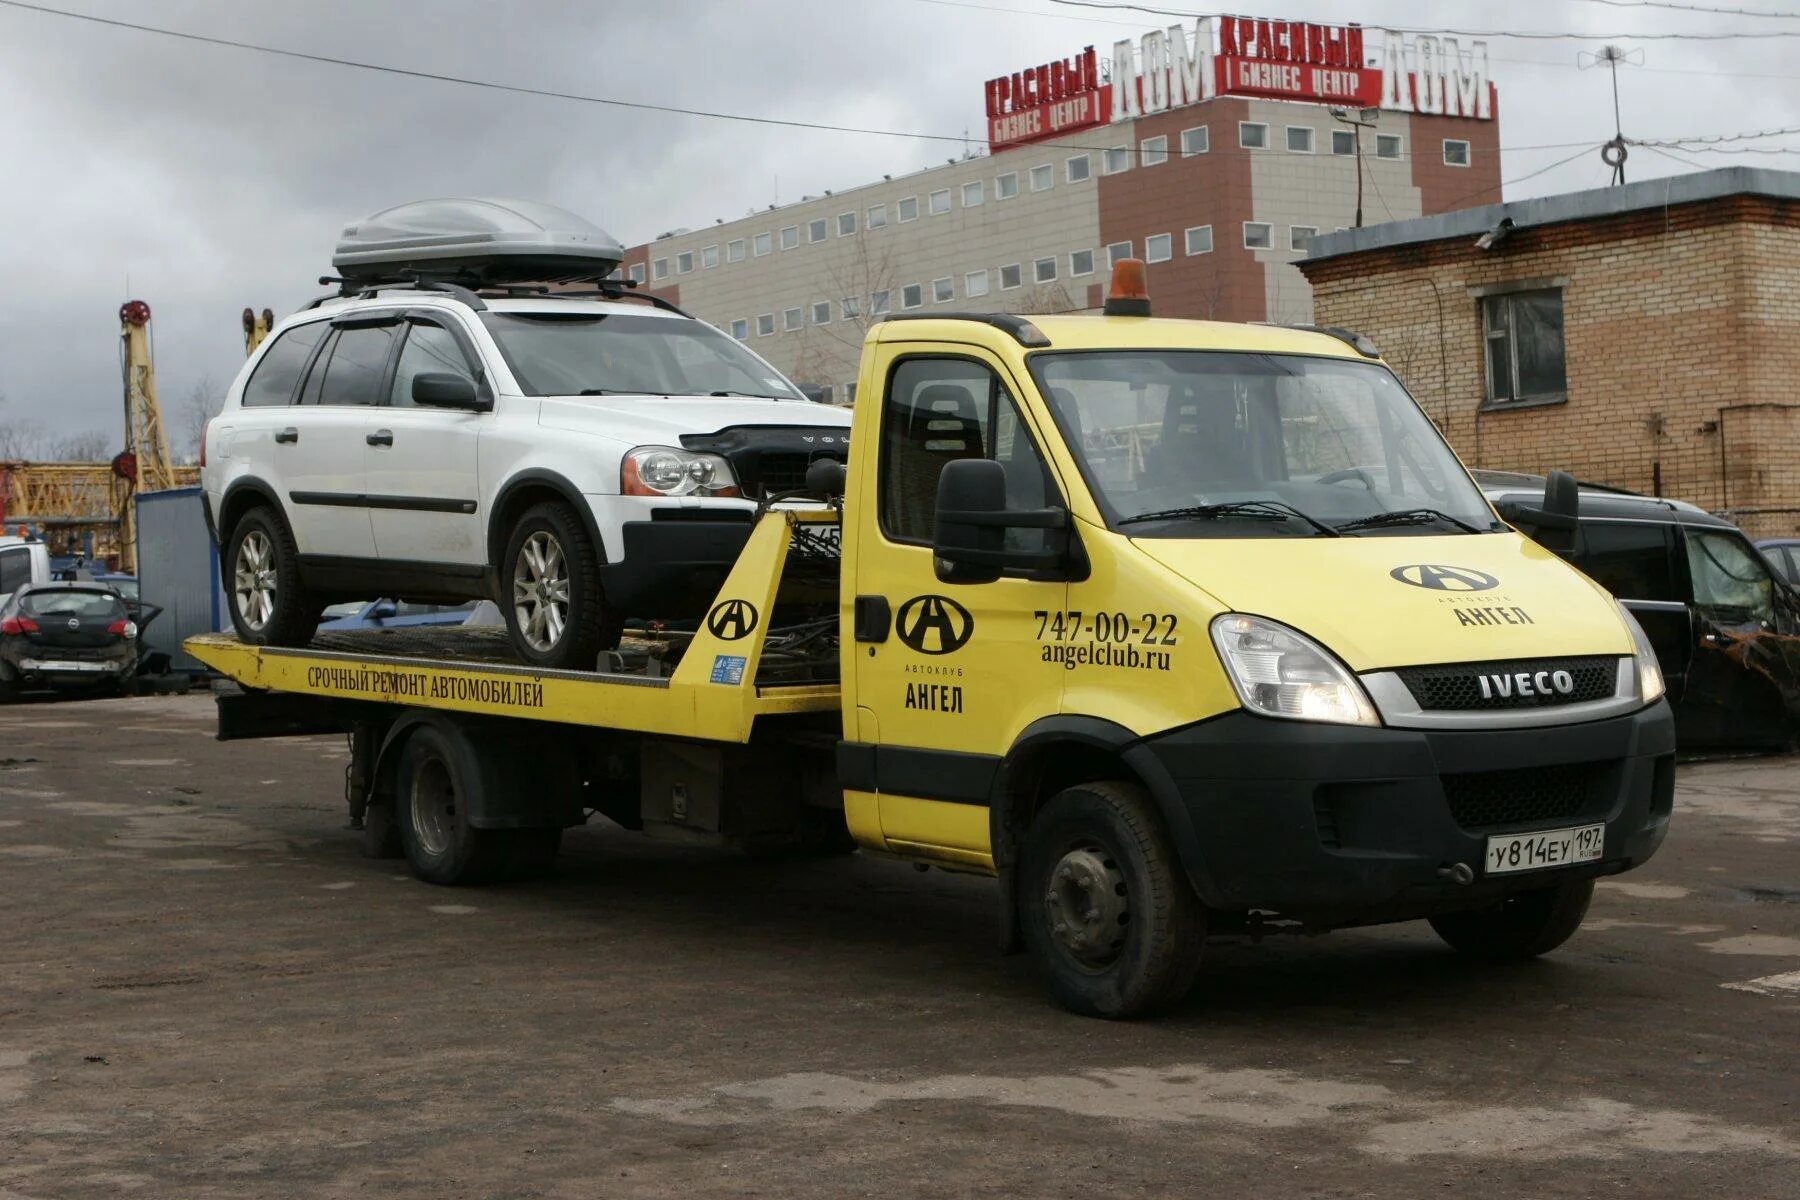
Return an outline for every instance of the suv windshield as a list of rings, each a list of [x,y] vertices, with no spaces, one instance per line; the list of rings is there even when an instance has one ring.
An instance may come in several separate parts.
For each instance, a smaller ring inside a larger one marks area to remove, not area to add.
[[[489,310],[480,314],[523,390],[530,395],[630,394],[701,395],[720,393],[805,401],[805,397],[773,368],[730,337],[699,321],[606,312],[510,312]]]
[[[1134,537],[1204,537],[1365,536],[1498,530],[1503,527],[1434,428],[1390,372],[1379,365],[1300,356],[1226,352],[1157,350],[1041,353],[1029,361],[1111,524],[1126,526]]]

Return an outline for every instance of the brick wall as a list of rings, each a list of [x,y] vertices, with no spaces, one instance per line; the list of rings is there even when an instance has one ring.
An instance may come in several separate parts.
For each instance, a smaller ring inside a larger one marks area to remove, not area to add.
[[[1318,322],[1367,332],[1469,466],[1539,472],[1560,466],[1585,479],[1648,492],[1655,490],[1731,516],[1756,537],[1800,532],[1800,206],[1746,197],[1731,198],[1517,231],[1492,251],[1478,251],[1470,237],[1373,251],[1307,264]],[[1550,278],[1562,281],[1568,387],[1564,403],[1484,411],[1485,371],[1479,288]]]

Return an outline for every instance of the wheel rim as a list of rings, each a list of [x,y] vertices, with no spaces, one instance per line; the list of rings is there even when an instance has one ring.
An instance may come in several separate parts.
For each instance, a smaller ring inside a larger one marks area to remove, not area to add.
[[[277,591],[272,540],[262,530],[251,530],[240,540],[233,569],[233,587],[237,612],[250,629],[261,631],[273,617]]]
[[[1055,944],[1084,968],[1099,970],[1113,964],[1123,951],[1130,923],[1130,896],[1116,859],[1097,843],[1083,843],[1067,850],[1050,873],[1043,899],[1047,927]]]
[[[409,799],[412,827],[424,852],[434,856],[444,854],[450,848],[456,815],[456,796],[448,771],[440,760],[428,759],[420,764],[414,775]]]
[[[539,652],[551,650],[561,638],[568,621],[570,602],[570,582],[565,555],[558,539],[548,531],[536,531],[526,538],[516,557],[513,578],[513,599],[516,624],[525,642]]]

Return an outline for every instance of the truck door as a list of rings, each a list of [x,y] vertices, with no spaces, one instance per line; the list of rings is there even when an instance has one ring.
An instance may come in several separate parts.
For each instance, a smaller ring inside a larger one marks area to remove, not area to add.
[[[979,456],[1006,465],[1009,508],[1030,509],[1063,504],[1063,495],[1040,450],[1041,434],[1024,415],[1004,366],[975,347],[922,348],[903,344],[875,347],[874,377],[883,383],[878,420],[863,451],[859,488],[853,510],[856,637],[853,653],[860,736],[873,741],[877,806],[882,834],[893,849],[991,866],[987,805],[1001,757],[1027,723],[1058,710],[1062,685],[1060,669],[1041,660],[1035,629],[1043,614],[1062,610],[1068,586],[1062,581],[1005,577],[982,584],[947,584],[938,579],[931,548],[938,477],[947,462]],[[1012,530],[1007,539],[1023,547],[1052,535],[1042,530]]]

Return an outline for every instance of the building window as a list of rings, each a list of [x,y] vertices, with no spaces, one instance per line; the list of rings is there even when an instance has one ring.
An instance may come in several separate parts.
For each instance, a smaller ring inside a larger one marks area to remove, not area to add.
[[[1318,235],[1317,227],[1294,225],[1290,227],[1290,250],[1299,253],[1305,253],[1309,246],[1310,241]]]
[[[632,264],[629,270],[629,277],[632,282],[637,284],[641,284],[645,282],[645,264],[641,262]]]
[[[1288,152],[1310,154],[1314,153],[1314,131],[1312,127],[1294,126],[1287,126],[1286,131],[1286,144]]]
[[[839,214],[837,221],[837,235],[841,237],[854,236],[857,231],[857,214],[853,211]]]
[[[1562,290],[1551,288],[1490,295],[1483,299],[1487,368],[1487,399],[1490,404],[1563,399],[1566,392]]]
[[[948,213],[951,207],[951,194],[949,189],[940,189],[929,193],[929,214],[934,215],[940,215]]]
[[[1145,244],[1145,258],[1147,263],[1156,263],[1168,261],[1172,258],[1172,235],[1166,234],[1148,235]]]
[[[1402,139],[1400,135],[1378,134],[1376,140],[1376,157],[1384,159],[1398,159],[1402,157]]]
[[[1163,164],[1168,159],[1168,138],[1165,134],[1155,137],[1142,140],[1140,144],[1140,164],[1145,167]]]
[[[753,245],[753,252],[755,256],[764,256],[770,254],[772,247],[772,235],[766,232],[754,234]]]
[[[897,202],[898,221],[903,223],[918,219],[918,197],[904,197]]]
[[[1073,156],[1066,160],[1066,176],[1067,182],[1072,183],[1086,181],[1091,177],[1091,165],[1090,156],[1086,154]]]
[[[1181,156],[1185,158],[1204,154],[1209,152],[1209,126],[1187,128],[1180,133]]]
[[[797,331],[802,327],[803,319],[803,313],[800,307],[784,309],[783,318],[784,331]]]
[[[1448,166],[1466,167],[1470,165],[1471,146],[1469,141],[1457,139],[1444,139],[1442,144],[1443,162]]]
[[[1190,256],[1210,253],[1213,249],[1212,227],[1208,225],[1187,228],[1184,233],[1185,243],[1185,253]]]
[[[989,278],[988,271],[984,269],[966,273],[964,283],[964,293],[966,298],[979,298],[989,294]]]
[[[823,325],[831,322],[831,304],[827,301],[819,301],[811,304],[811,324],[816,325]]]
[[[872,293],[870,299],[870,315],[884,315],[891,311],[891,292],[887,290],[881,290]]]
[[[984,182],[978,180],[962,184],[962,204],[964,208],[979,206],[984,202]]]
[[[1103,167],[1105,173],[1109,175],[1121,173],[1129,169],[1130,165],[1131,152],[1129,146],[1119,146],[1110,148],[1105,151]]]
[[[808,243],[817,243],[825,241],[828,236],[828,222],[822,218],[809,221],[808,226]]]
[[[679,252],[676,258],[676,268],[677,274],[684,274],[691,273],[694,269],[694,255],[692,251]]]
[[[655,280],[662,280],[667,278],[669,274],[669,264],[667,259],[657,259],[652,262],[652,278]]]
[[[915,309],[922,306],[923,302],[922,286],[914,283],[902,287],[902,308],[907,309]]]
[[[1044,164],[1032,168],[1030,172],[1030,187],[1033,192],[1039,192],[1050,189],[1053,184],[1054,176],[1053,166],[1049,164]]]
[[[1339,156],[1349,156],[1355,154],[1356,142],[1355,131],[1339,129],[1333,129],[1331,133],[1331,154]]]
[[[747,340],[749,336],[749,319],[734,319],[731,324],[731,335],[738,340]]]
[[[1011,172],[998,176],[995,181],[996,185],[996,199],[1001,200],[1013,198],[1018,194],[1019,184],[1017,172]]]
[[[1272,247],[1272,227],[1269,223],[1245,222],[1243,226],[1243,243],[1246,249],[1266,249]]]
[[[1069,253],[1069,272],[1071,276],[1082,276],[1092,274],[1094,269],[1094,252],[1090,249],[1084,249]]]
[[[857,392],[857,384],[854,380],[844,384],[844,403],[851,406],[855,404]]]
[[[945,303],[955,299],[954,282],[949,276],[932,280],[933,303]]]
[[[1106,248],[1106,252],[1109,269],[1123,259],[1133,257],[1133,247],[1130,241],[1111,243]]]
[[[1034,260],[1034,282],[1039,283],[1053,282],[1057,277],[1057,260],[1053,257]]]
[[[775,318],[773,314],[762,314],[757,317],[757,331],[759,336],[771,336],[775,331]]]
[[[861,308],[859,299],[855,297],[843,297],[839,303],[842,318],[847,321],[852,321],[860,318]]]
[[[744,239],[735,239],[727,243],[726,252],[727,262],[732,263],[742,262],[746,254],[746,244]]]
[[[780,230],[780,245],[783,250],[789,250],[797,247],[799,243],[799,232],[798,227],[785,227]]]
[[[1002,290],[1009,290],[1018,288],[1021,284],[1021,266],[1017,264],[1000,266],[999,271],[999,282]]]
[[[1239,122],[1238,126],[1240,147],[1247,149],[1268,149],[1269,128],[1266,124],[1250,122]]]
[[[716,268],[719,264],[719,247],[715,244],[701,248],[701,265],[703,269],[709,269]]]
[[[866,214],[866,228],[871,230],[883,228],[887,225],[887,213],[885,204],[869,207]]]

